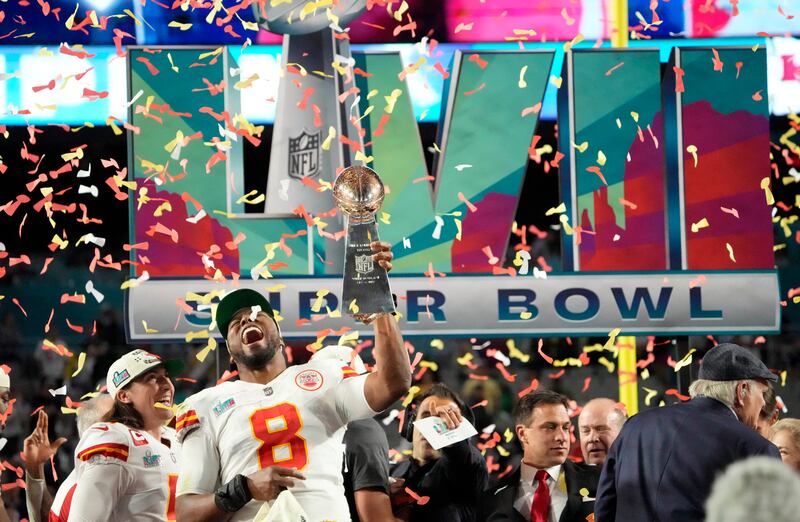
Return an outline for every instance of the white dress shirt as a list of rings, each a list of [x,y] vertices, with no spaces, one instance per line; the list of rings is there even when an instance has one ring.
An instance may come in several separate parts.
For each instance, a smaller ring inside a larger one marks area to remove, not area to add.
[[[562,465],[557,465],[545,470],[548,474],[547,483],[550,494],[550,507],[548,517],[548,522],[557,522],[566,506],[568,498],[565,480],[562,475]],[[538,483],[535,479],[538,469],[523,462],[521,463],[520,484],[514,504],[514,508],[521,514],[526,521],[530,521],[532,503]]]

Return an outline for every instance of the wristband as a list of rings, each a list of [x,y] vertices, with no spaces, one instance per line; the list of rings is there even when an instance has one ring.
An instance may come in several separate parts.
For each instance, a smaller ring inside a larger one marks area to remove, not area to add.
[[[214,496],[214,500],[217,507],[221,510],[229,513],[238,511],[248,503],[252,498],[252,496],[247,485],[247,478],[239,473],[231,480],[216,490]]]

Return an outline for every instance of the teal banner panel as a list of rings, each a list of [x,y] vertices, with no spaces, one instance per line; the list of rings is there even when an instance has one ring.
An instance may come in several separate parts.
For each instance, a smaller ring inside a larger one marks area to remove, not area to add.
[[[428,174],[406,82],[412,68],[405,68],[398,53],[354,53],[357,67],[369,73],[356,77],[361,96],[362,123],[367,131],[365,140],[372,167],[379,173],[389,189],[379,219],[381,238],[395,244],[396,271],[406,273],[424,273],[432,269],[443,272],[490,272],[501,266],[519,199],[530,147],[553,60],[554,51],[495,51],[467,52],[457,51],[450,69],[441,71],[449,78],[445,87],[447,104],[442,114],[437,145],[440,151],[435,158],[435,183]]]
[[[664,85],[664,99],[670,107],[668,122],[667,147],[670,169],[670,241],[672,247],[671,266],[677,269],[765,269],[774,267],[773,234],[769,196],[770,166],[769,120],[767,86],[766,53],[763,46],[749,47],[699,48],[675,48],[671,55]]]
[[[657,49],[578,49],[566,53],[559,96],[559,149],[567,156],[561,160],[561,192],[567,220],[562,231],[565,268],[579,271],[646,270],[664,270],[667,266],[666,197],[659,53]]]

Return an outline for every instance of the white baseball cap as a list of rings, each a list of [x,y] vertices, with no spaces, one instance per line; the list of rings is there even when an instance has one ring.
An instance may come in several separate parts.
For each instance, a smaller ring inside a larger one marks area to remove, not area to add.
[[[369,373],[363,361],[355,350],[349,346],[337,345],[328,345],[318,350],[311,356],[310,360],[316,360],[331,359],[338,360],[344,364],[349,366],[359,374]]]
[[[183,362],[176,360],[163,361],[159,356],[141,349],[137,349],[127,353],[115,361],[108,370],[106,384],[109,395],[115,399],[118,391],[127,385],[140,375],[153,368],[163,365],[171,376],[176,376],[183,369]]]
[[[1,369],[0,370],[0,387],[10,388],[10,376]]]

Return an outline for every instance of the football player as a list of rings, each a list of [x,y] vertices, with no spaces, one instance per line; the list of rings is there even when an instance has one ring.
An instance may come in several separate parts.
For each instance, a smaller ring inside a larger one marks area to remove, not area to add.
[[[77,483],[72,498],[66,500],[69,522],[89,522],[133,520],[140,521],[175,521],[174,504],[180,453],[174,430],[164,425],[174,416],[172,408],[174,388],[169,375],[177,375],[183,365],[178,361],[163,361],[152,353],[137,349],[126,354],[112,364],[108,372],[106,385],[110,396],[114,398],[113,406],[102,422],[93,424],[82,437],[75,451],[75,464]]]
[[[373,318],[376,368],[371,374],[358,375],[353,369],[337,360],[312,361],[307,364],[288,367],[283,354],[284,343],[273,311],[268,301],[257,291],[241,288],[227,294],[218,305],[215,317],[220,333],[225,336],[231,360],[238,368],[239,380],[226,382],[192,396],[179,409],[176,428],[182,442],[183,462],[178,484],[177,513],[181,522],[198,521],[252,520],[264,502],[273,500],[287,487],[312,521],[328,520],[345,521],[350,520],[341,471],[343,459],[342,427],[352,420],[371,417],[395,402],[407,390],[411,380],[409,359],[395,318],[387,313]],[[385,269],[390,270],[392,255],[388,243],[372,242],[373,259]]]

